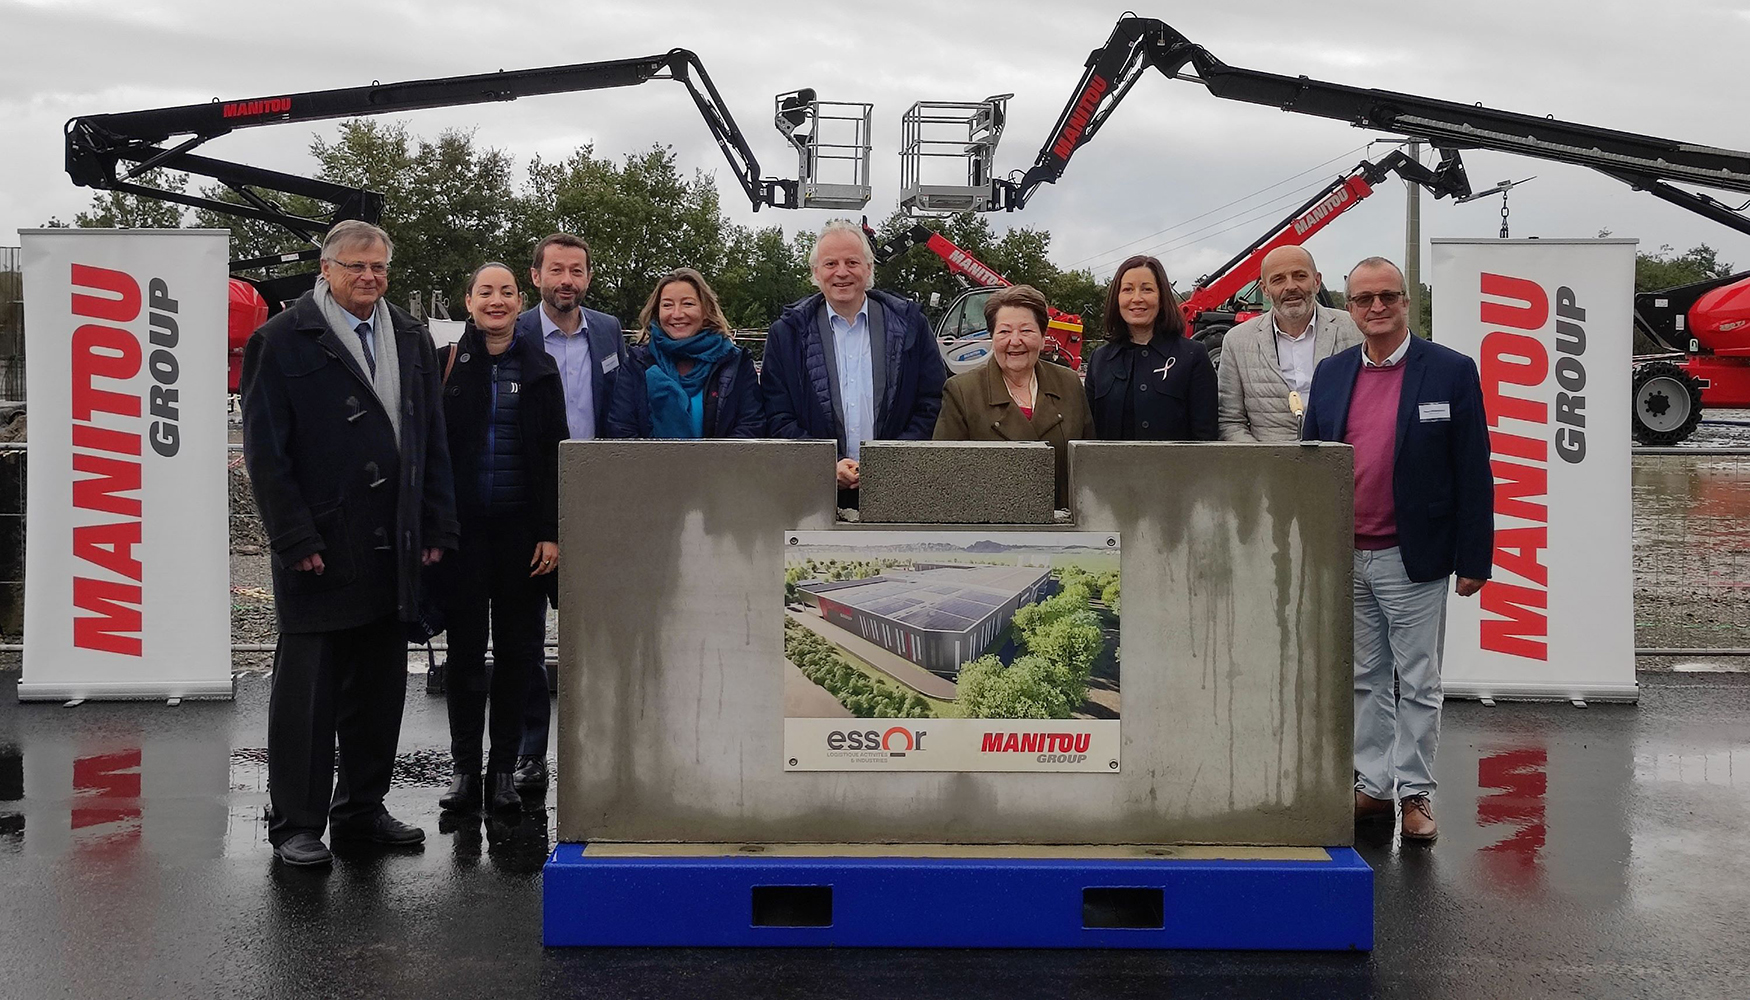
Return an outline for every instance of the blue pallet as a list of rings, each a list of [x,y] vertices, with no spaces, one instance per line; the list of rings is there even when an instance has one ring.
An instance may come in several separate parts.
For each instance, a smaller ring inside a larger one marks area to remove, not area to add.
[[[730,856],[682,857],[591,857],[583,844],[559,844],[545,865],[543,934],[546,946],[1143,948],[1371,951],[1373,944],[1373,872],[1351,848],[1331,848],[1329,861],[1134,859],[986,859]],[[1112,888],[1125,905],[1117,914],[1121,927],[1083,925],[1113,923],[1113,911],[1099,911],[1099,902],[1112,902]],[[770,908],[774,899],[815,905],[813,914]],[[767,905],[757,925],[754,898],[757,890]],[[830,891],[830,917],[817,907]]]

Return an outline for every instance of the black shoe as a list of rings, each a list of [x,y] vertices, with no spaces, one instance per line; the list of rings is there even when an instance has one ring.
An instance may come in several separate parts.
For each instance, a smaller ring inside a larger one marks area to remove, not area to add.
[[[425,838],[424,830],[399,821],[384,811],[371,820],[331,828],[332,839],[338,844],[371,844],[394,847],[408,847],[422,844]]]
[[[474,812],[480,809],[482,804],[483,786],[480,774],[454,774],[448,789],[439,799],[439,805],[442,810],[454,812]]]
[[[524,755],[519,757],[514,775],[514,787],[519,792],[544,792],[548,784],[548,773],[544,756],[540,755]]]
[[[323,843],[317,834],[309,832],[300,832],[292,835],[286,840],[274,848],[274,855],[283,863],[295,866],[312,866],[327,865],[333,862],[333,855]]]
[[[501,773],[488,774],[490,811],[495,813],[504,812],[521,812],[522,800],[518,792],[515,781],[512,775]]]

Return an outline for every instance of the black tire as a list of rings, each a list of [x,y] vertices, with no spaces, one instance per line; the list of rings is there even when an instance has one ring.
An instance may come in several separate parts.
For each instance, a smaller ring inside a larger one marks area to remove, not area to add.
[[[1694,377],[1672,362],[1657,361],[1641,364],[1634,369],[1631,392],[1633,435],[1638,444],[1652,446],[1674,445],[1687,439],[1699,423],[1702,415],[1701,386]]]
[[[1223,343],[1226,333],[1232,328],[1232,324],[1213,324],[1193,333],[1193,339],[1206,347],[1213,365],[1219,366]]]

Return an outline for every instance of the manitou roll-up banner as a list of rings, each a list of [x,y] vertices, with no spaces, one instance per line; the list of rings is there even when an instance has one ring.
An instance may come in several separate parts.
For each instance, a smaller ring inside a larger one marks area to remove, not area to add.
[[[1476,598],[1449,597],[1442,676],[1447,693],[1463,697],[1635,700],[1632,570],[1630,393],[1635,240],[1432,240],[1435,340],[1477,360],[1488,421],[1494,483],[1495,541],[1492,578]]]
[[[227,232],[215,230],[56,230],[22,231],[29,420],[24,657],[19,699],[230,697],[226,362]]]

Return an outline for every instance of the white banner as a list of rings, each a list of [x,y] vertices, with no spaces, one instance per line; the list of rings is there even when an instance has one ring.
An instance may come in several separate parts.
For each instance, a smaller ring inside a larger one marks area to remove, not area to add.
[[[56,230],[22,231],[29,413],[25,622],[21,699],[231,697],[226,371],[228,233],[220,230]]]
[[[1632,568],[1630,398],[1634,240],[1438,240],[1433,241],[1434,327],[1438,341],[1477,360],[1490,427],[1491,462],[1495,483],[1495,544],[1492,579],[1476,598],[1449,597],[1442,679],[1448,694],[1478,697],[1635,700]]]

